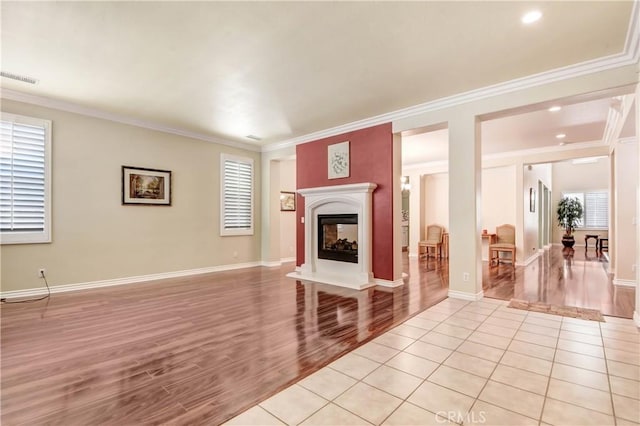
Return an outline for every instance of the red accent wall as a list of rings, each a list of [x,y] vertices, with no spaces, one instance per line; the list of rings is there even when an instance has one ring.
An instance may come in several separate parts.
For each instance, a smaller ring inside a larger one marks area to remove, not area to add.
[[[297,188],[300,189],[358,183],[372,182],[378,185],[373,194],[372,204],[373,214],[372,222],[373,234],[373,247],[372,260],[374,277],[393,281],[393,138],[391,122],[373,127],[359,130],[299,145],[296,147],[297,177]],[[349,178],[328,179],[328,165],[327,154],[329,145],[350,140],[350,174]],[[297,195],[297,265],[304,263],[304,226],[300,219],[304,214],[304,197]]]

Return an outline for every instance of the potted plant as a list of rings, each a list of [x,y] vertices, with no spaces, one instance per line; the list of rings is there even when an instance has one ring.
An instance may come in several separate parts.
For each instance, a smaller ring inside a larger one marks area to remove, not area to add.
[[[557,210],[557,214],[558,226],[559,226],[565,229],[565,234],[563,235],[562,242],[565,247],[572,248],[575,243],[574,237],[572,234],[575,229],[579,224],[583,213],[583,208],[579,198],[565,197],[560,200]]]

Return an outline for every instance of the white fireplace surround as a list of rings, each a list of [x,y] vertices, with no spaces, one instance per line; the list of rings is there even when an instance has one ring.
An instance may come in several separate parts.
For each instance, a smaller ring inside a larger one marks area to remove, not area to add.
[[[378,186],[374,183],[351,184],[303,189],[296,191],[305,198],[305,212],[304,216],[305,228],[305,261],[296,272],[287,275],[292,278],[341,286],[360,290],[376,285],[374,280],[372,266],[372,193]],[[358,264],[318,258],[318,215],[325,214],[358,214]]]

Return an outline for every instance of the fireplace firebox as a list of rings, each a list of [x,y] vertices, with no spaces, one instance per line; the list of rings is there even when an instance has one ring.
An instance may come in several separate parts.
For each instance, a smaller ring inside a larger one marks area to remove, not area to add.
[[[318,215],[318,258],[322,259],[354,263],[358,263],[358,214],[334,214],[328,215]]]

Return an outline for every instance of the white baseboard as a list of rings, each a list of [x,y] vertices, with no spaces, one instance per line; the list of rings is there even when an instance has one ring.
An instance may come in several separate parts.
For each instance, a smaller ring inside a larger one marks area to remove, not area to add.
[[[281,257],[280,262],[283,263],[293,262],[297,260],[296,257],[290,257],[286,258],[282,258]]]
[[[521,266],[527,266],[532,263],[540,257],[540,252],[536,252],[534,255],[528,258],[522,263],[520,263],[516,262],[516,265]]]
[[[452,290],[448,290],[448,297],[458,299],[472,301],[477,301],[483,299],[484,295],[483,296],[483,291],[481,291],[475,294],[471,293],[464,292]]]
[[[636,280],[632,280],[620,279],[614,278],[613,280],[613,284],[619,286],[636,288],[637,284]]]
[[[277,267],[281,266],[282,262],[279,260],[277,261],[263,261],[259,262],[260,264],[260,266],[269,267]]]
[[[216,272],[255,267],[260,266],[262,262],[248,262],[243,263],[224,265],[163,273],[152,274],[112,279],[62,285],[50,286],[51,294],[105,287],[137,283],[170,278],[174,278]],[[35,288],[31,289],[17,290],[0,292],[0,297],[9,299],[10,298],[38,296],[48,293],[46,288]]]
[[[374,283],[378,286],[393,288],[401,286],[405,283],[404,282],[402,278],[394,280],[386,280],[382,279],[374,278]]]

